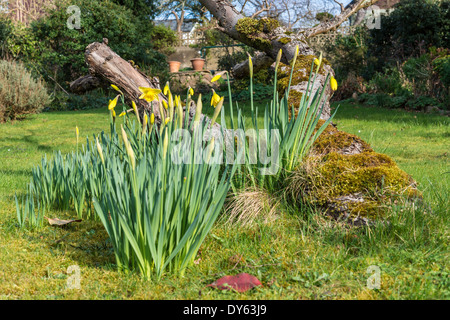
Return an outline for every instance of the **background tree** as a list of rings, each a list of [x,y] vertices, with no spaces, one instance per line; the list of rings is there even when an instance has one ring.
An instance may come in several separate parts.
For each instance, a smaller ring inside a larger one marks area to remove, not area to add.
[[[305,58],[298,61],[308,67],[315,54],[313,49],[307,44],[307,39],[313,36],[335,29],[360,9],[375,3],[378,0],[361,0],[355,1],[345,8],[341,5],[341,12],[330,20],[322,22],[315,26],[301,29],[297,32],[293,33],[283,26],[277,20],[270,18],[253,19],[245,16],[240,12],[228,0],[199,0],[211,13],[218,21],[219,29],[234,39],[263,52],[254,58],[254,71],[256,72],[262,68],[273,62],[276,58],[280,49],[282,50],[282,54],[281,61],[287,65],[291,62],[296,53],[296,48],[298,48],[299,54]],[[333,70],[329,64],[324,63],[322,73],[318,75],[316,81],[313,85],[316,90],[322,87],[326,87],[326,97],[331,97],[331,90],[326,82],[326,75],[330,73],[333,74]],[[299,74],[297,83],[291,87],[292,96],[300,97],[306,87],[306,80]],[[243,63],[235,68],[235,74],[245,74],[248,67],[248,63]],[[327,118],[331,115],[328,100],[322,113],[322,118]],[[293,104],[298,104],[294,100]]]
[[[157,15],[158,11],[158,0],[111,0],[114,2],[125,7],[130,9],[135,15],[141,17],[145,17],[149,19],[152,19]]]
[[[300,27],[311,26],[316,23],[316,13],[326,12],[326,13],[334,11],[336,8],[336,2],[329,0],[318,0],[314,1],[310,0],[236,0],[237,7],[241,7],[240,12],[249,17],[255,18],[256,17],[264,17],[276,19],[285,27],[290,31],[300,28]]]

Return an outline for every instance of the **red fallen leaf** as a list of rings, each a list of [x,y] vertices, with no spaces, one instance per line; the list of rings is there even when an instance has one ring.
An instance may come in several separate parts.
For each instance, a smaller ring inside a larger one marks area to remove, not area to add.
[[[233,289],[239,292],[244,292],[262,284],[256,277],[246,273],[242,273],[235,276],[225,276],[206,286],[211,287],[222,290],[226,290]]]
[[[50,225],[56,225],[60,226],[68,224],[74,222],[79,222],[83,221],[81,219],[75,220],[63,220],[56,218],[49,218],[44,216],[48,221]]]

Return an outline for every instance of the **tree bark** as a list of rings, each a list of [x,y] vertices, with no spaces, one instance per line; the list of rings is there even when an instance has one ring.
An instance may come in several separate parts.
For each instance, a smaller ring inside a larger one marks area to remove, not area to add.
[[[106,38],[103,43],[95,42],[87,46],[85,53],[85,60],[88,65],[90,75],[76,80],[72,83],[74,88],[83,82],[83,78],[89,84],[97,83],[97,81],[105,81],[119,87],[124,94],[125,98],[131,105],[131,101],[134,101],[142,117],[144,109],[149,113],[153,112],[155,115],[155,121],[160,124],[161,118],[159,108],[159,101],[148,102],[138,97],[142,94],[138,87],[146,87],[160,89],[159,81],[156,77],[151,79],[141,72],[133,67],[130,63],[123,59],[108,47]],[[162,101],[167,101],[166,97],[162,93],[157,97]]]
[[[128,62],[123,59],[118,55],[107,45],[108,41],[105,38],[103,43],[95,42],[87,46],[85,53],[85,60],[89,67],[90,75],[82,77],[72,82],[71,86],[79,89],[99,85],[103,83],[114,84],[124,93],[125,99],[128,103],[135,102],[142,119],[144,110],[155,113],[155,123],[159,126],[161,123],[161,118],[159,110],[159,101],[154,101],[150,103],[138,97],[143,93],[138,89],[141,87],[160,88],[159,81],[156,77],[150,78],[135,68]],[[204,140],[208,140],[213,136],[217,139],[221,139],[222,135],[221,126],[216,122],[209,131],[205,133]],[[189,124],[195,116],[196,105],[192,100],[189,106],[184,107],[183,111],[189,110]],[[200,118],[201,123],[205,120],[208,125],[212,120],[202,114]],[[158,97],[161,102],[168,100],[161,92]]]

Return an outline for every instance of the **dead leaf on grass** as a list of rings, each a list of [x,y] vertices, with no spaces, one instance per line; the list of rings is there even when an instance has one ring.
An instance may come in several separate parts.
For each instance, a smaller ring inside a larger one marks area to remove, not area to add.
[[[63,220],[56,218],[49,218],[44,216],[48,221],[50,225],[54,225],[61,226],[69,224],[73,222],[81,222],[82,220],[83,219],[67,220]]]
[[[257,286],[261,286],[262,284],[256,277],[246,273],[242,273],[235,276],[225,276],[206,286],[215,288],[221,290],[228,290],[233,289],[239,292],[244,292],[253,288]]]

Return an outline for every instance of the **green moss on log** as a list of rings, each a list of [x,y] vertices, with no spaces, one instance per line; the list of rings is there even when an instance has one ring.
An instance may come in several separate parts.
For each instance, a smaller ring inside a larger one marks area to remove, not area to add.
[[[270,39],[275,29],[280,26],[278,21],[274,19],[267,18],[259,19],[245,18],[239,19],[235,27],[237,31],[245,36],[250,41],[252,46],[259,48],[271,48],[272,46]]]

